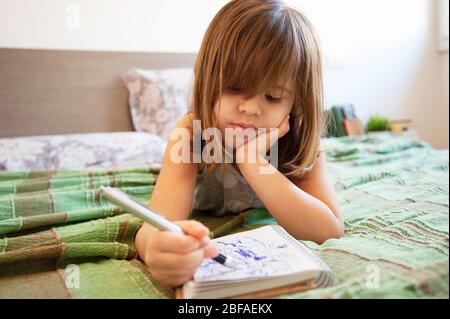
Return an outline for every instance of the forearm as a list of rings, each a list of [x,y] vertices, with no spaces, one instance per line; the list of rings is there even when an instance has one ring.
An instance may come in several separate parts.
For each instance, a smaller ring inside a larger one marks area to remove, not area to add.
[[[311,240],[321,243],[327,239],[334,237],[338,237],[342,235],[342,227],[341,223],[334,213],[325,203],[303,191],[277,170],[265,159],[262,157],[257,159],[256,163],[239,163],[238,165],[242,174],[266,207],[279,224],[289,232],[293,236],[298,239]],[[260,169],[271,170],[270,174],[262,174]]]

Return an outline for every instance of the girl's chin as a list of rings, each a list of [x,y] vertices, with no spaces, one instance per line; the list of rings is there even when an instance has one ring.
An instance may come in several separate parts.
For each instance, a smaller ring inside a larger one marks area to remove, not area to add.
[[[223,145],[234,151],[250,139],[252,139],[257,136],[257,131],[252,128],[243,129],[242,127],[238,126],[230,126],[221,131],[222,135],[222,141]],[[228,138],[226,137],[228,133]]]

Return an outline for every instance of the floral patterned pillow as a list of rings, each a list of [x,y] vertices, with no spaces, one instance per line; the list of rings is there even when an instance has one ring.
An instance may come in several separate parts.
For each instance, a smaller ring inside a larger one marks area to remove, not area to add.
[[[176,123],[187,111],[190,100],[190,93],[194,74],[192,68],[157,69],[151,70],[147,70],[136,68],[132,68],[123,74],[122,78],[126,85],[129,93],[129,106],[134,127],[136,131],[142,131],[158,135],[166,140]]]

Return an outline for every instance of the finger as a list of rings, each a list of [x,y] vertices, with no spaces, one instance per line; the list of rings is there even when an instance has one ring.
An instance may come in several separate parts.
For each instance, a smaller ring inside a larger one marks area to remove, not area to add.
[[[219,253],[218,248],[212,243],[203,248],[191,253],[185,254],[181,254],[162,252],[154,252],[148,255],[148,259],[146,260],[146,264],[150,265],[154,268],[161,268],[165,271],[171,271],[176,273],[180,273],[195,272],[205,258],[212,258],[216,257]]]
[[[280,138],[286,134],[289,130],[290,129],[289,120],[290,116],[288,113],[284,119],[279,128],[279,138]]]
[[[179,260],[175,253],[171,256],[169,253],[164,253],[156,257],[158,258],[158,263],[153,263],[153,269],[157,269],[166,274],[173,276],[193,276],[203,262],[205,258],[212,258],[216,257],[219,253],[218,249],[215,245],[211,244],[203,248],[203,258],[198,258],[197,262],[193,262],[192,265],[184,266],[180,266],[181,262],[177,265],[172,265],[172,260],[177,259]],[[168,262],[171,265],[167,265]]]
[[[256,130],[252,128],[247,128],[242,131],[239,131],[237,135],[236,133],[236,149],[238,149],[253,140],[257,138],[259,133],[258,130]]]
[[[174,288],[182,286],[183,284],[192,279],[193,276],[180,276],[182,277],[177,277],[171,281],[173,281],[172,287],[174,287]]]
[[[160,268],[168,271],[173,270],[180,272],[184,269],[189,269],[198,267],[204,259],[204,249],[198,249],[186,254],[180,254],[168,252],[161,252],[152,256],[148,256],[148,261],[151,266],[155,268]]]
[[[195,267],[187,268],[187,267],[175,269],[170,269],[158,267],[153,267],[151,268],[152,274],[153,274],[159,277],[165,276],[172,277],[179,277],[183,276],[192,277],[195,273],[199,267]]]
[[[279,127],[275,128],[271,128],[269,132],[269,134],[267,134],[267,142],[268,142],[270,146],[274,144],[281,136],[282,132],[282,127]]]
[[[217,257],[219,253],[219,249],[212,243],[210,243],[210,244],[203,248],[204,254],[204,258],[212,258]]]
[[[281,128],[285,127],[289,125],[289,120],[290,116],[288,113],[284,118],[282,122],[280,124],[279,128]]]
[[[186,221],[178,221],[174,223],[180,226],[185,233],[186,235],[190,235],[199,239],[201,239],[206,236],[209,236],[209,229],[201,223],[197,221],[193,220],[190,220]]]
[[[199,249],[201,246],[200,240],[196,238],[189,235],[179,234],[174,232],[166,231],[160,231],[154,234],[155,237],[149,243],[149,250],[154,251],[168,252],[175,253],[188,253],[195,250]]]
[[[279,125],[275,128],[270,128],[269,131],[270,134],[278,138],[280,138],[285,132],[289,130],[289,120],[290,116],[288,113],[283,119]]]

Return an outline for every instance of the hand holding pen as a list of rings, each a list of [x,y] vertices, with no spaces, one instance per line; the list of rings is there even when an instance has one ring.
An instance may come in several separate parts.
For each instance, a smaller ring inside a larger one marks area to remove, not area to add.
[[[123,208],[136,216],[152,225],[158,229],[163,230],[170,231],[170,234],[165,234],[167,241],[165,242],[161,241],[158,245],[163,246],[168,245],[170,240],[174,240],[176,234],[191,234],[198,238],[198,235],[203,236],[200,242],[201,247],[207,245],[209,241],[205,227],[200,223],[192,221],[181,221],[176,224],[166,219],[161,215],[157,213],[153,210],[145,207],[133,200],[120,190],[109,187],[101,187],[101,195],[105,197],[113,203]],[[233,267],[233,263],[231,258],[219,253],[218,255],[212,258],[212,259],[225,266]],[[198,242],[195,240],[189,240],[188,238],[181,244],[186,246],[184,248],[187,252],[190,246],[192,250]],[[175,265],[178,267],[181,265]]]

